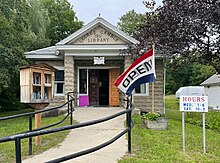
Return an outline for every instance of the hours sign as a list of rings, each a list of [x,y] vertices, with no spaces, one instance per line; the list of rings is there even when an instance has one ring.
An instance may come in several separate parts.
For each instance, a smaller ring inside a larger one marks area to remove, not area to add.
[[[180,111],[193,112],[208,112],[208,96],[180,96]]]

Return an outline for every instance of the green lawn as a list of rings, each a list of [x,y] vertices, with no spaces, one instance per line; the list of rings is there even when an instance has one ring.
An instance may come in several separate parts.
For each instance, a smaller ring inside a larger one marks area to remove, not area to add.
[[[178,100],[173,96],[166,96],[166,114],[169,118],[168,130],[162,131],[157,131],[145,129],[142,124],[141,116],[133,116],[135,124],[134,128],[132,130],[132,156],[128,155],[119,161],[119,163],[150,163],[154,162],[158,163],[162,162],[166,163],[175,162],[212,162],[210,163],[220,162],[220,133],[206,129],[207,153],[203,155],[202,138],[202,128],[194,125],[188,124],[185,125],[186,138],[186,150],[185,154],[182,150],[182,133],[181,112],[179,111],[179,107]]]
[[[28,117],[21,117],[23,118],[12,119],[10,120],[0,121],[0,136],[1,138],[7,136],[24,131],[28,130]],[[55,133],[47,135],[43,135],[42,138],[42,142],[40,146],[35,146],[34,143],[34,138],[33,141],[33,154],[37,154],[42,152],[54,146],[58,145],[58,143],[62,142],[68,133],[70,131],[65,131],[63,132]],[[7,142],[5,143],[0,143],[0,162],[3,163],[15,162],[15,157],[14,142]],[[63,118],[64,118],[64,115],[61,115],[57,117],[53,117],[43,118],[42,121],[42,126],[45,126],[52,123],[57,122]],[[23,139],[22,142],[22,158],[24,158],[29,155],[28,154],[28,139]],[[23,112],[27,112],[32,111],[34,110],[21,110],[23,111],[8,112],[0,113],[0,117],[17,114]],[[67,119],[60,125],[58,126],[69,125],[69,119]],[[34,127],[34,123],[33,121],[33,125]]]

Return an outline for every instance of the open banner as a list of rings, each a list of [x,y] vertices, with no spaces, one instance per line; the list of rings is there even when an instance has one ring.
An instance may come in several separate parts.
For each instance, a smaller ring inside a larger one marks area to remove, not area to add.
[[[154,49],[152,48],[136,60],[133,63],[129,68],[118,77],[114,84],[117,87],[123,92],[127,95],[130,96],[133,90],[134,89],[140,85],[140,84],[153,82],[156,80],[155,65]]]

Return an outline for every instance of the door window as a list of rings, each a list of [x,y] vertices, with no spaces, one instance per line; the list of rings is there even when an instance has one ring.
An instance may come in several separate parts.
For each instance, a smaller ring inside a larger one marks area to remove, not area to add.
[[[79,69],[79,93],[82,94],[87,94],[87,69]]]

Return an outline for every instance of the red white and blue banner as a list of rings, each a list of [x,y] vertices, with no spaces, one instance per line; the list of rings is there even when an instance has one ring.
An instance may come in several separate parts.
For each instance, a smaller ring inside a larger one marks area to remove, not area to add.
[[[141,84],[146,83],[153,82],[156,80],[155,65],[154,49],[153,48],[151,49],[136,60],[133,63],[129,68],[118,77],[114,84],[117,87],[123,92],[127,95],[130,96],[133,90]]]

